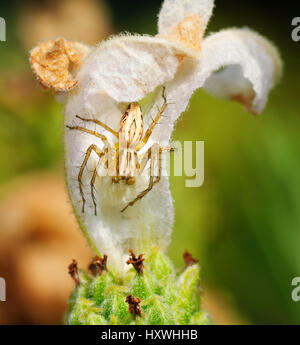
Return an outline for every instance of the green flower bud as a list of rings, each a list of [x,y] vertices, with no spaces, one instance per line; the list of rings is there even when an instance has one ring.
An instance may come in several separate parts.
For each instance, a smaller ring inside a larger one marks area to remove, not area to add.
[[[66,324],[107,325],[132,325],[136,324],[143,325],[177,325],[210,324],[211,320],[208,314],[200,308],[200,290],[199,286],[200,276],[200,268],[198,263],[193,263],[182,272],[177,275],[168,257],[157,248],[153,248],[142,264],[142,270],[136,270],[134,266],[126,272],[125,276],[119,277],[111,272],[108,266],[108,271],[102,270],[94,276],[79,270],[79,277],[80,285],[77,284],[69,299],[69,310],[66,317]]]

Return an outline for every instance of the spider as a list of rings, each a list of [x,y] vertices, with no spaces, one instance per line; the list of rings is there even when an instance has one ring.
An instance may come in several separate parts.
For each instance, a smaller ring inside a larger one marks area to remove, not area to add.
[[[95,123],[108,131],[116,137],[118,141],[114,146],[115,165],[111,183],[118,183],[122,180],[127,186],[135,184],[135,176],[141,174],[145,168],[146,164],[150,159],[150,174],[148,187],[143,191],[138,194],[136,198],[127,204],[120,212],[124,212],[129,206],[133,206],[137,201],[143,198],[146,194],[152,190],[153,186],[160,181],[162,165],[161,157],[162,151],[172,151],[175,149],[168,147],[160,147],[156,142],[143,154],[138,155],[138,153],[147,143],[154,129],[167,106],[167,102],[165,94],[165,87],[163,87],[162,95],[164,102],[158,113],[144,134],[144,124],[142,111],[138,102],[131,102],[128,107],[121,117],[119,131],[117,132],[102,122],[95,119],[81,117],[78,115],[75,116],[82,121]],[[86,202],[82,186],[82,176],[92,151],[98,155],[100,161],[106,157],[106,164],[107,168],[111,154],[111,147],[106,136],[95,131],[79,126],[67,126],[68,129],[81,131],[100,138],[104,144],[104,149],[100,149],[94,144],[90,145],[86,151],[84,159],[81,165],[78,177],[79,188],[82,200],[82,214],[84,211]],[[90,182],[91,194],[94,207],[95,217],[97,214],[97,208],[94,190],[94,186],[97,175],[97,169],[95,168]],[[158,160],[158,174],[154,177],[155,155]]]

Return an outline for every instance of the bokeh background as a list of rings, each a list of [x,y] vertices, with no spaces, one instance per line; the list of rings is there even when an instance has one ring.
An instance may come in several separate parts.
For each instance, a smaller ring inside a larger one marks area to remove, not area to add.
[[[300,45],[291,39],[291,19],[300,15],[300,6],[294,1],[286,1],[285,5],[263,1],[215,0],[216,6],[208,31],[235,26],[247,26],[253,28],[274,41],[281,51],[285,66],[284,75],[280,85],[272,92],[268,106],[262,116],[252,117],[240,105],[216,99],[201,89],[194,94],[190,106],[178,123],[173,138],[177,140],[205,140],[205,184],[200,188],[185,188],[185,177],[171,177],[172,192],[175,200],[176,220],[173,238],[169,253],[177,266],[182,266],[182,253],[187,248],[200,261],[202,268],[203,306],[212,314],[217,324],[300,324],[300,304],[291,300],[291,280],[300,274]],[[31,73],[28,61],[28,52],[38,41],[61,36],[94,44],[111,34],[125,31],[156,34],[156,17],[161,4],[160,0],[143,1],[135,0],[40,0],[36,1],[10,1],[0,5],[0,16],[7,20],[7,42],[0,42],[0,275],[7,281],[7,303],[0,302],[0,324],[40,323],[62,323],[66,302],[73,285],[67,273],[67,266],[72,258],[76,258],[82,267],[86,267],[92,255],[79,231],[69,204],[63,178],[62,123],[62,106],[55,102],[53,96],[40,88]]]

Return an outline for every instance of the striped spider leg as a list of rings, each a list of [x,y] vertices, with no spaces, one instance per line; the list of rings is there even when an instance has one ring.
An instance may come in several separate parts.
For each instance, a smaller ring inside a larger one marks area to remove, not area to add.
[[[106,155],[110,147],[107,138],[103,135],[95,131],[90,130],[83,127],[77,126],[65,126],[71,130],[78,130],[90,134],[99,138],[104,142],[105,148],[104,150],[100,150],[95,144],[90,145],[86,151],[85,156],[78,175],[78,183],[81,196],[82,200],[82,213],[84,213],[86,200],[85,200],[82,183],[82,176],[90,156],[92,152],[95,152],[98,156],[100,160]],[[90,183],[91,193],[95,211],[94,212],[96,217],[97,211],[96,201],[94,193],[94,186],[95,180],[97,176],[97,167],[95,167]],[[118,133],[98,120],[92,119],[85,119],[77,115],[76,117],[84,121],[88,122],[92,122],[103,127],[117,137],[118,137]]]
[[[124,207],[121,212],[124,212],[129,206],[133,206],[138,200],[142,199],[145,195],[151,191],[155,184],[156,184],[160,181],[161,177],[162,163],[161,155],[163,151],[174,151],[174,148],[166,147],[161,147],[157,144],[153,144],[147,151],[143,156],[142,159],[140,166],[138,170],[138,175],[141,175],[148,161],[150,160],[150,173],[149,184],[147,188],[145,190],[138,194],[138,196]],[[157,175],[154,175],[154,170],[155,162],[156,156],[158,160],[158,171]]]

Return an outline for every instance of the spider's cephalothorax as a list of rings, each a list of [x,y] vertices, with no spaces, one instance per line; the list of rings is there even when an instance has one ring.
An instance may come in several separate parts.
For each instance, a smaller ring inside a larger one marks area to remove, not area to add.
[[[136,198],[127,204],[120,212],[124,212],[129,206],[133,206],[135,202],[142,198],[152,189],[154,185],[160,181],[161,173],[161,152],[173,149],[166,147],[161,147],[156,143],[151,146],[144,154],[137,154],[147,143],[155,127],[166,108],[167,104],[165,93],[165,88],[163,88],[163,96],[164,102],[160,110],[144,134],[144,125],[142,111],[140,105],[136,102],[130,103],[127,109],[123,114],[121,118],[119,132],[115,131],[103,123],[95,119],[88,119],[75,115],[82,121],[95,123],[108,131],[116,137],[118,141],[112,148],[104,135],[80,126],[66,126],[72,130],[78,130],[97,137],[103,141],[104,145],[103,149],[99,149],[96,145],[90,145],[86,151],[85,156],[78,175],[78,180],[79,188],[82,199],[82,212],[84,212],[85,206],[85,200],[82,183],[82,176],[92,151],[98,155],[100,161],[108,166],[112,157],[111,153],[114,149],[114,157],[113,161],[116,163],[113,168],[112,183],[118,183],[121,181],[128,185],[135,184],[135,176],[140,176],[149,160],[150,162],[150,172],[148,188],[138,194]],[[95,213],[97,216],[97,207],[94,192],[94,186],[97,175],[97,170],[95,167],[90,184],[91,192]],[[158,169],[157,173],[154,172],[155,164],[155,157],[158,161]]]

